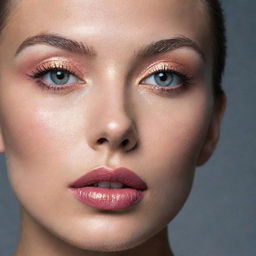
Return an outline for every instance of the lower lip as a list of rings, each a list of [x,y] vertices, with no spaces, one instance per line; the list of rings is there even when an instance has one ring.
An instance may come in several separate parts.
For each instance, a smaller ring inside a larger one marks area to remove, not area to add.
[[[142,200],[144,195],[144,191],[134,189],[130,188],[116,189],[111,189],[96,187],[84,187],[80,188],[71,188],[71,190],[76,199],[89,206],[93,207],[97,209],[106,210],[116,210],[125,209],[133,206],[137,204]]]

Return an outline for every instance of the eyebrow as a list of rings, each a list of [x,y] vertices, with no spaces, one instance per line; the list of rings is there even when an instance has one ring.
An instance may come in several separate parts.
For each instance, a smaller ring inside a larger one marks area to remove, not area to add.
[[[78,54],[82,55],[95,56],[97,55],[95,49],[89,46],[83,42],[79,42],[75,40],[69,39],[59,35],[55,34],[40,34],[28,38],[23,41],[16,51],[15,56],[17,56],[21,51],[30,46],[38,44],[43,44],[48,45],[62,49],[69,52]],[[182,47],[189,47],[193,49],[201,56],[204,61],[205,57],[204,53],[196,42],[184,36],[181,36],[168,39],[164,39],[159,41],[153,42],[147,45],[142,48],[137,52],[134,53],[137,58],[142,58],[151,57],[159,54],[168,52]]]
[[[16,57],[21,51],[30,46],[32,46],[38,44],[43,44],[48,45],[59,48],[72,53],[75,53],[83,55],[95,56],[97,54],[96,53],[92,47],[90,47],[84,43],[73,40],[54,34],[40,34],[28,38],[24,40],[18,48],[15,54]]]
[[[158,54],[164,53],[183,47],[189,47],[196,51],[202,58],[204,61],[205,59],[205,55],[204,53],[197,43],[189,38],[188,38],[184,36],[180,36],[182,37],[177,37],[169,39],[166,39],[151,43],[140,50],[139,51],[136,55],[138,56],[136,57],[151,57]]]

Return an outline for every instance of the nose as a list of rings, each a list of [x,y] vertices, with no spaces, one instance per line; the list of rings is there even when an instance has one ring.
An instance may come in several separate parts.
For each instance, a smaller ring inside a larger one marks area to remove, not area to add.
[[[106,149],[106,147],[108,151],[118,151],[127,152],[133,150],[137,146],[138,142],[137,132],[136,130],[135,123],[132,117],[125,108],[122,100],[114,99],[106,99],[107,97],[103,98],[105,99],[97,100],[101,102],[91,110],[90,120],[87,120],[88,127],[87,132],[87,137],[88,143],[91,148],[95,150]]]

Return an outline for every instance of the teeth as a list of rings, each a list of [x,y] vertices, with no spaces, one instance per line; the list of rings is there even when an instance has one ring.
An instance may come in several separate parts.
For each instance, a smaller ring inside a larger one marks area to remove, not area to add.
[[[118,182],[111,182],[110,185],[111,183],[111,188],[122,188],[123,186],[123,184]]]
[[[96,183],[95,186],[105,188],[109,188],[110,187],[110,183],[108,182],[103,181],[103,182]]]
[[[118,182],[110,182],[102,181],[104,182],[100,182],[93,184],[94,187],[109,188],[122,188],[123,186],[123,184]]]

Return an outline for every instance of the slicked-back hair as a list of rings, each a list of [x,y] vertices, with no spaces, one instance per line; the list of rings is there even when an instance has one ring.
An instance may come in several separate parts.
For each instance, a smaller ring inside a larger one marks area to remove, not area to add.
[[[226,54],[226,31],[224,14],[219,0],[205,0],[207,4],[207,8],[208,8],[212,26],[213,50],[212,48],[214,56],[213,75],[213,82],[215,95],[219,95],[219,94],[223,93],[222,85],[222,78],[225,66]]]
[[[7,17],[9,12],[10,0],[0,0],[0,34],[5,26],[6,20],[7,22]]]
[[[223,11],[221,4],[219,0],[202,0],[206,2],[206,8],[209,12],[211,23],[212,36],[213,44],[213,50],[212,48],[214,58],[213,71],[213,84],[214,96],[218,96],[218,95],[223,93],[222,85],[222,78],[225,66],[226,54],[226,38],[225,21]],[[0,39],[3,30],[7,22],[8,15],[10,11],[11,7],[11,0],[0,0]]]

